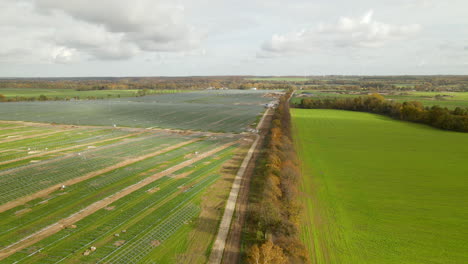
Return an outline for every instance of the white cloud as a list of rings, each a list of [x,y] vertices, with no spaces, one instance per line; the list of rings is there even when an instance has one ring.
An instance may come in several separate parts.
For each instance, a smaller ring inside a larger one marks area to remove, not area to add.
[[[371,48],[382,47],[389,41],[407,38],[412,36],[420,30],[421,26],[417,24],[405,25],[394,25],[381,22],[374,20],[372,9],[360,17],[355,18],[345,17],[341,17],[336,23],[332,24],[320,23],[317,27],[310,29],[304,29],[280,35],[275,33],[269,41],[264,42],[259,53],[259,57],[266,57],[275,53],[284,54],[298,52],[308,52],[326,47],[330,48],[334,47],[345,48],[349,47],[358,48]]]
[[[58,63],[62,63],[64,64],[72,62],[75,58],[76,54],[76,50],[74,49],[70,49],[66,47],[60,47],[53,50],[51,56],[52,61]]]
[[[131,1],[123,0],[102,0],[98,1],[90,0],[71,1],[53,0],[36,0],[36,6],[40,11],[53,14],[61,12],[70,16],[77,21],[96,27],[93,31],[99,31],[108,39],[107,43],[112,44],[117,39],[120,45],[113,45],[113,50],[117,51],[121,47],[124,54],[130,54],[132,49],[138,48],[144,51],[174,51],[187,50],[198,46],[200,37],[192,26],[185,21],[184,6],[173,5],[170,1],[138,0]],[[96,36],[95,32],[91,32],[92,41],[94,41]]]
[[[167,1],[137,0],[132,1],[116,0],[104,0],[96,1],[88,0],[72,1],[50,0],[29,0],[7,1],[0,0],[0,33],[3,37],[0,43],[0,61],[7,61],[43,63],[69,63],[82,60],[94,59],[101,60],[117,60],[128,59],[145,52],[182,52],[189,51],[199,46],[201,37],[194,28],[185,21],[184,8]]]

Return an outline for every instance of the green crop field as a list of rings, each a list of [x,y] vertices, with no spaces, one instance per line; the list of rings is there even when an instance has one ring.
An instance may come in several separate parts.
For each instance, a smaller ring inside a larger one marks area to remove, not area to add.
[[[268,103],[272,99],[263,96],[267,91],[209,91],[154,95],[150,96],[102,100],[55,101],[37,102],[16,102],[0,103],[1,119],[79,125],[134,127],[146,128],[150,127],[221,132],[243,132],[250,125],[256,121],[258,116],[264,109],[263,104]]]
[[[57,100],[77,98],[83,99],[94,98],[105,98],[103,99],[122,97],[132,97],[137,95],[138,90],[88,90],[82,91],[71,89],[53,89],[31,88],[0,88],[0,94],[4,96],[8,99],[21,98],[37,98],[42,95],[46,96],[47,98]],[[183,92],[179,90],[146,90],[146,94],[161,94]]]
[[[452,109],[459,107],[468,108],[468,92],[415,92],[411,91],[409,92],[398,92],[391,94],[386,94],[383,96],[387,99],[396,101],[400,102],[409,101],[417,101],[421,102],[425,106],[430,107],[434,105],[438,105],[442,107],[447,107],[448,109]],[[361,96],[361,94],[355,93],[349,94],[344,92],[342,93],[322,91],[305,90],[303,91],[299,91],[296,95],[291,101],[294,103],[300,103],[301,100],[307,97],[301,97],[300,94],[303,93],[309,93],[311,96],[306,98],[315,99],[338,98],[350,98],[354,97]]]
[[[468,260],[468,205],[467,201],[468,187],[468,134],[438,130],[422,125],[398,121],[372,114],[334,110],[317,110],[291,109],[295,141],[303,169],[302,196],[306,212],[301,227],[301,235],[310,253],[312,263],[422,263],[461,264]]]

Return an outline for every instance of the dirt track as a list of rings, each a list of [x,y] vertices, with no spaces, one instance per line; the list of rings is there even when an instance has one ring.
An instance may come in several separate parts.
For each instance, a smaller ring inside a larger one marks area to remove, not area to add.
[[[0,213],[10,209],[23,204],[27,202],[47,195],[52,192],[57,190],[63,185],[69,186],[86,180],[107,172],[114,170],[121,167],[126,166],[139,161],[158,155],[172,150],[194,142],[201,140],[201,138],[196,138],[191,140],[183,142],[161,150],[131,159],[128,159],[124,161],[100,170],[91,172],[80,177],[69,180],[49,187],[33,194],[18,199],[7,203],[0,206]]]
[[[235,178],[227,201],[222,219],[219,227],[217,236],[212,249],[208,263],[213,264],[218,264],[222,261],[226,246],[226,242],[229,234],[232,221],[242,182],[252,158],[259,145],[259,141],[263,137],[258,134],[256,138],[244,159]],[[239,230],[236,229],[239,233],[237,240],[233,238],[229,245],[232,246],[238,255],[239,248],[241,225]],[[257,129],[263,128],[265,123],[266,117],[270,115],[270,109],[267,109],[257,127]],[[240,202],[244,200],[244,198],[240,198]],[[235,263],[233,262],[224,262],[227,263]]]
[[[227,239],[223,256],[222,261],[225,264],[240,263],[240,245],[242,230],[246,216],[248,203],[248,197],[250,185],[250,181],[255,169],[255,164],[264,141],[265,135],[267,134],[271,121],[272,116],[270,112],[259,129],[260,131],[260,138],[253,155],[244,174],[244,178],[242,182],[236,207],[233,220],[231,224],[229,233]]]
[[[11,127],[4,127],[0,128],[0,130],[7,130],[14,129],[23,128],[27,126],[13,126]]]
[[[56,233],[70,225],[78,221],[107,206],[121,198],[151,183],[164,176],[166,176],[180,169],[190,165],[200,160],[235,144],[237,142],[231,142],[204,153],[200,154],[194,158],[186,161],[146,178],[139,182],[127,187],[120,191],[99,201],[94,203],[78,212],[51,225],[35,233],[0,250],[0,260],[1,260],[13,254],[18,251],[27,247],[47,237]]]

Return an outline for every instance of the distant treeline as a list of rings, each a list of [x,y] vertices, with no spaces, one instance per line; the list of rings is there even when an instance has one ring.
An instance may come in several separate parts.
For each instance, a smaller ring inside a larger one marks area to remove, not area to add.
[[[459,92],[468,91],[468,76],[445,76],[439,75],[441,76],[334,76],[312,77],[310,80],[303,83],[306,89],[314,89],[323,90],[336,89],[348,91],[414,91],[448,91]]]
[[[51,78],[25,79],[0,79],[0,88],[30,88],[53,89],[73,89],[78,91],[101,90],[136,90],[140,89],[161,90],[187,90],[210,89],[249,89],[253,88],[262,89],[288,89],[292,86],[287,83],[279,83],[247,81],[244,77],[234,76],[214,76],[212,77],[139,77],[105,78],[59,78],[55,79]]]
[[[274,114],[271,128],[267,136],[262,154],[257,164],[255,173],[252,179],[247,221],[244,231],[244,238],[246,249],[247,263],[267,263],[271,264],[290,263],[306,263],[308,258],[306,250],[299,237],[299,226],[301,207],[298,197],[298,192],[300,177],[298,162],[291,137],[291,124],[288,99],[291,93],[289,92],[280,99],[280,103]]]
[[[101,100],[112,97],[111,95],[105,96],[72,96],[63,96],[65,97],[51,96],[42,95],[36,96],[23,96],[7,97],[2,94],[0,94],[0,102],[20,102],[49,101],[59,101],[66,100],[64,101],[77,100]],[[120,98],[122,96],[118,94],[114,97]],[[138,96],[136,92],[134,96]]]
[[[458,107],[452,110],[438,106],[424,107],[420,102],[414,101],[405,102],[401,103],[387,100],[380,94],[372,94],[372,95],[353,98],[317,99],[311,99],[305,98],[300,103],[295,105],[296,107],[314,109],[336,109],[356,111],[366,112],[379,114],[391,117],[395,119],[425,124],[442,129],[464,132],[468,132],[468,109]]]

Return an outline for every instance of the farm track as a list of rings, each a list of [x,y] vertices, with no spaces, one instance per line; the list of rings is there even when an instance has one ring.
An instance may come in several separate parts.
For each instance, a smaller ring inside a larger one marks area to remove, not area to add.
[[[34,244],[35,243],[56,233],[70,225],[86,217],[120,199],[163,177],[168,175],[205,158],[210,156],[237,143],[235,142],[231,142],[201,154],[192,159],[186,161],[148,177],[116,193],[90,205],[82,210],[47,227],[21,240],[14,243],[7,247],[0,250],[0,260],[1,260],[13,254],[18,251]],[[194,139],[193,142],[201,139]],[[180,145],[188,142],[182,142]]]
[[[34,138],[51,135],[63,132],[71,131],[73,129],[63,129],[65,130],[54,131],[46,133],[40,134],[31,135],[27,136],[20,136],[12,138],[5,140],[0,141],[0,143],[4,143],[21,140],[25,139]]]
[[[251,146],[242,163],[234,180],[225,208],[218,231],[209,259],[208,263],[213,264],[218,264],[222,261],[226,246],[226,243],[230,229],[234,213],[236,209],[237,203],[242,182],[245,176],[248,166],[251,161],[255,151],[258,150],[259,142],[262,136],[256,134],[256,138]],[[266,117],[270,115],[270,109],[267,109],[264,114],[257,127],[257,129],[263,128]],[[238,250],[240,241],[240,233],[237,242],[234,238],[229,245],[234,247],[233,248]],[[241,227],[239,227],[239,232],[241,231]],[[228,264],[233,262],[224,262]]]
[[[11,127],[4,127],[0,128],[0,130],[8,130],[13,129],[24,128],[28,126],[13,126]]]
[[[253,155],[245,171],[243,180],[240,188],[237,204],[235,211],[234,216],[226,242],[222,263],[227,264],[236,263],[240,263],[240,244],[242,232],[242,228],[246,217],[251,178],[254,172],[256,161],[263,145],[265,137],[271,124],[272,113],[269,113],[261,125],[256,128],[260,130],[260,138]]]
[[[23,157],[6,161],[0,162],[0,166],[2,165],[11,163],[32,158],[40,157],[43,156],[60,152],[65,151],[71,150],[82,147],[89,146],[102,143],[109,141],[121,139],[137,135],[144,133],[145,132],[136,132],[138,133],[134,133],[118,137],[92,142],[87,143],[73,146],[65,148],[58,149],[50,151],[43,152],[36,154],[30,155]]]
[[[63,185],[69,186],[89,179],[108,172],[143,160],[172,150],[183,146],[189,144],[202,140],[201,138],[196,138],[191,140],[182,142],[180,143],[164,149],[135,158],[129,159],[105,168],[95,171],[89,173],[83,176],[66,181],[49,187],[33,194],[15,200],[7,203],[0,206],[0,213],[8,210],[32,200],[45,196],[58,189]]]

